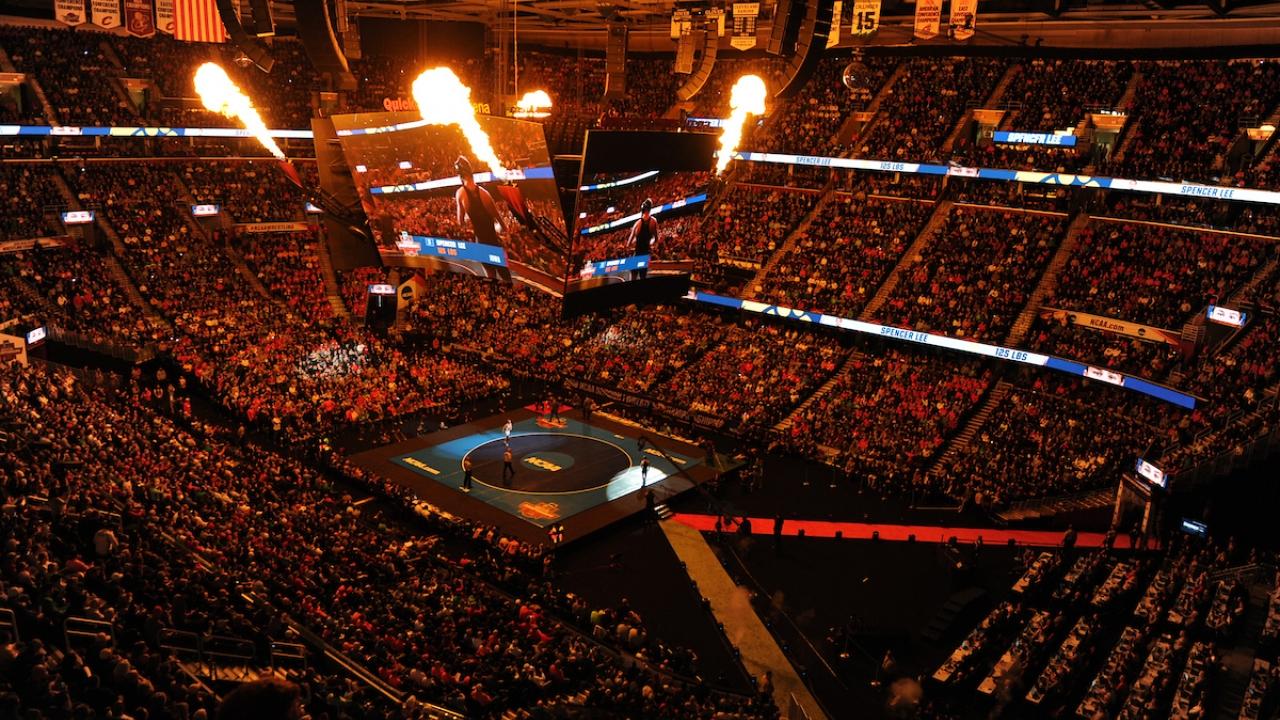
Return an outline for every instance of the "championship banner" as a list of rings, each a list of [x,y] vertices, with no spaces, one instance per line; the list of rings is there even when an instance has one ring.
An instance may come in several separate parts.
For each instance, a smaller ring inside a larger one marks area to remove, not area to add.
[[[56,20],[66,25],[73,26],[77,26],[85,23],[85,15],[84,0],[54,0],[55,16]]]
[[[881,0],[855,0],[853,8],[853,15],[851,28],[854,35],[869,35],[875,33],[879,27]]]
[[[914,37],[924,40],[933,39],[939,35],[940,29],[942,0],[917,0],[914,22]]]
[[[954,39],[959,40],[966,40],[972,37],[975,33],[977,6],[977,0],[951,0],[951,9],[950,24]]]
[[[1113,334],[1118,334],[1154,342],[1162,342],[1175,346],[1180,346],[1180,333],[1144,325],[1092,314],[1046,307],[1040,309],[1040,317],[1046,320],[1050,319]]]
[[[105,29],[113,29],[121,26],[120,5],[119,0],[91,0],[92,23]]]
[[[755,47],[757,40],[756,34],[757,28],[757,22],[760,6],[759,2],[741,2],[733,4],[732,9],[733,21],[730,45],[739,50],[746,50]]]
[[[152,0],[124,0],[126,28],[130,35],[137,37],[151,37],[155,35],[156,29],[153,17]]]
[[[827,48],[833,48],[839,43],[841,30],[843,5],[842,0],[835,0],[833,7],[832,21],[826,45]]]
[[[155,0],[155,23],[158,31],[169,35],[174,35],[174,0]]]

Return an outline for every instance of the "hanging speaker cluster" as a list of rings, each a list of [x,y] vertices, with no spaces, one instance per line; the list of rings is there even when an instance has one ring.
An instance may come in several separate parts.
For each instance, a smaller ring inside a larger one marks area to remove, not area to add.
[[[779,0],[777,13],[787,12],[785,16],[775,14],[773,27],[771,31],[769,52],[786,56],[789,28],[794,22],[797,28],[794,37],[794,52],[791,56],[786,77],[781,88],[774,94],[778,97],[788,97],[800,89],[811,77],[826,47],[832,24],[835,0]],[[775,53],[775,37],[779,51]],[[781,27],[782,36],[778,35]]]

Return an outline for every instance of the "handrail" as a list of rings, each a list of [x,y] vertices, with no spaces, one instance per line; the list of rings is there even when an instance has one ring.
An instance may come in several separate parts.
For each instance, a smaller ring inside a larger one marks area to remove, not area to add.
[[[0,608],[0,633],[8,633],[10,642],[15,642],[20,641],[20,633],[17,624],[16,616],[12,609],[7,608]]]
[[[789,696],[788,706],[786,711],[785,720],[811,720],[809,715],[794,693],[790,693]]]
[[[108,622],[84,617],[73,616],[65,619],[63,623],[64,644],[69,650],[72,646],[71,637],[94,637],[100,634],[106,634],[110,639],[111,648],[116,646],[116,638],[113,624]]]

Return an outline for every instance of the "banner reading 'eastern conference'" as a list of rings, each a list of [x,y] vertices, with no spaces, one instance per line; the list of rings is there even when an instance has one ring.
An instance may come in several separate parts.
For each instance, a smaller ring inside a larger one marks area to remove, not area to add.
[[[937,37],[940,32],[942,0],[917,0],[914,24],[914,34],[916,38],[927,40]]]

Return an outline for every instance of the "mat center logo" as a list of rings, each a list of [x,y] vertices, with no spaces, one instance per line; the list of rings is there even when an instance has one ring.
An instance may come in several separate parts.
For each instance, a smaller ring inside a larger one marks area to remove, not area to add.
[[[573,464],[573,457],[564,453],[545,451],[540,451],[525,456],[521,459],[522,463],[534,469],[547,472],[560,472]]]
[[[560,512],[558,503],[541,501],[524,501],[519,504],[518,508],[521,515],[532,520],[553,520],[560,517]]]

